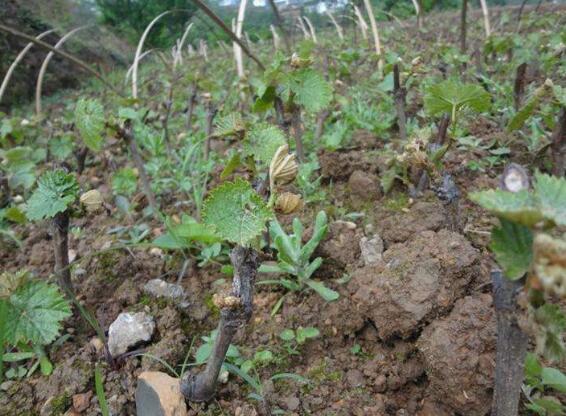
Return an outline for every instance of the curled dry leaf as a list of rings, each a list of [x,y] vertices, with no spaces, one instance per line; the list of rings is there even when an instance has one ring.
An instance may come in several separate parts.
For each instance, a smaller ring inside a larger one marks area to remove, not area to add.
[[[91,190],[84,193],[80,196],[80,201],[86,208],[87,212],[91,213],[95,213],[101,210],[103,206],[104,201],[101,193],[97,190]]]
[[[302,208],[303,202],[300,195],[294,194],[290,192],[284,192],[277,197],[275,204],[275,209],[279,212],[283,214],[289,214],[297,211]]]
[[[534,271],[539,281],[545,290],[562,298],[566,298],[566,241],[562,239],[558,239],[546,234],[538,234],[534,241]]]
[[[276,183],[285,184],[294,180],[298,172],[298,166],[295,155],[289,153],[287,144],[286,144],[279,147],[272,158],[269,169],[270,184],[273,192],[273,188]]]

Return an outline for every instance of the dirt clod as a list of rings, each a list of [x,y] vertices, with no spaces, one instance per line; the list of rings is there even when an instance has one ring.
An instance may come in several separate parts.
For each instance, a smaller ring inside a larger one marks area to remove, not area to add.
[[[435,405],[446,408],[452,414],[456,412],[463,415],[478,416],[486,415],[490,411],[495,363],[496,325],[491,295],[482,294],[478,296],[468,296],[458,301],[449,315],[443,319],[434,322],[424,330],[417,344],[426,366],[426,372],[430,383],[428,391]]]
[[[353,301],[360,313],[375,324],[380,338],[385,340],[394,336],[409,337],[414,334],[436,316],[448,310],[478,273],[479,253],[460,235],[444,230],[438,232],[428,231],[420,233],[410,243],[392,245],[384,254],[382,263],[372,266],[367,266],[356,271],[353,275],[350,285],[354,290]]]

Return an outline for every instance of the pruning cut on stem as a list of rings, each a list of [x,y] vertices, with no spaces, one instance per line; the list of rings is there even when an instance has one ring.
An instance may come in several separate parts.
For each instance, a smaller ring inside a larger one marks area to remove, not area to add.
[[[212,399],[215,393],[219,375],[226,353],[231,342],[238,329],[245,325],[251,319],[253,308],[253,290],[256,276],[259,265],[259,255],[254,249],[240,246],[235,246],[230,254],[230,259],[234,269],[234,274],[231,294],[222,299],[225,301],[221,311],[217,334],[211,354],[203,371],[197,375],[187,371],[181,380],[181,392],[187,400],[197,402],[206,402]]]

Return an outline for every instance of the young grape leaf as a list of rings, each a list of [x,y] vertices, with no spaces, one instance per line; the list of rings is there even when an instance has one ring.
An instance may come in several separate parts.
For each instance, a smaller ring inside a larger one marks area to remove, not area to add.
[[[562,226],[566,225],[566,180],[540,173],[536,173],[532,192],[525,190],[513,193],[501,190],[489,190],[468,194],[471,200],[501,218],[530,227],[543,220]]]
[[[501,227],[492,229],[490,249],[494,254],[497,262],[502,268],[506,277],[512,280],[520,279],[528,270],[531,263],[533,255],[532,251],[533,239],[532,232],[525,226],[501,219]]]
[[[249,183],[240,178],[233,182],[227,182],[219,186],[211,192],[204,204],[202,215],[204,223],[213,226],[219,236],[228,241],[244,246],[248,245],[265,230],[265,224],[273,217],[273,213],[260,196],[254,191]]]
[[[317,112],[328,106],[332,98],[332,88],[328,82],[318,73],[311,69],[306,68],[286,76],[283,80],[282,86],[283,90],[282,97],[289,97],[292,92],[294,95],[294,101],[298,104],[304,107],[307,112]]]
[[[557,225],[562,226],[566,226],[566,181],[564,178],[560,178],[544,174],[537,172],[535,175],[534,187],[537,204],[540,208],[541,212],[545,219],[553,221]]]
[[[259,161],[266,167],[270,162],[278,148],[287,143],[284,133],[280,129],[273,125],[266,123],[261,123],[254,126],[246,136],[244,143],[244,154],[247,156],[253,156],[255,160]]]
[[[86,146],[95,153],[101,150],[103,141],[102,136],[105,125],[105,118],[102,105],[96,99],[87,99],[81,98],[77,104],[75,110],[75,123]]]
[[[549,360],[560,360],[564,357],[565,349],[563,335],[566,328],[566,317],[562,312],[560,306],[550,303],[546,303],[535,310],[533,316],[538,329],[536,332],[537,353],[542,354]]]
[[[239,113],[231,113],[223,117],[222,117],[217,121],[214,134],[218,137],[235,136],[239,136],[245,131],[246,127],[244,121]]]
[[[60,330],[60,322],[71,315],[70,305],[61,294],[56,285],[46,283],[42,281],[31,281],[19,287],[8,299],[6,330],[7,341],[13,345],[19,342],[30,342],[36,344],[46,345],[54,341]]]
[[[67,174],[64,170],[46,171],[39,179],[37,188],[28,201],[26,213],[27,217],[31,220],[40,220],[54,217],[57,213],[65,211],[69,205],[75,201],[78,195],[79,187],[77,180],[73,174]]]
[[[536,207],[531,194],[526,190],[515,193],[501,190],[488,190],[486,191],[474,192],[469,194],[469,199],[478,204],[487,210],[499,217],[531,227],[542,219],[542,215]]]
[[[520,129],[524,124],[529,117],[534,113],[539,106],[542,100],[552,93],[553,90],[551,84],[545,83],[543,85],[537,88],[529,99],[525,104],[513,117],[508,124],[507,129],[510,132]]]
[[[425,110],[432,116],[444,113],[450,114],[454,111],[460,111],[465,108],[469,108],[477,112],[482,112],[487,111],[490,107],[490,95],[481,86],[473,84],[462,84],[452,80],[447,80],[437,84],[433,85],[428,88],[424,97]]]

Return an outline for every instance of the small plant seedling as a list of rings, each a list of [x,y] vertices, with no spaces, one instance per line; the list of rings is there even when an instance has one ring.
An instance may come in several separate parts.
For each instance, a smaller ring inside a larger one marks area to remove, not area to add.
[[[299,327],[295,330],[291,329],[286,329],[282,331],[278,336],[283,340],[285,348],[288,354],[295,355],[300,355],[299,347],[303,345],[307,340],[318,337],[320,335],[320,331],[316,328],[312,327]]]
[[[541,416],[566,414],[566,406],[563,405],[558,398],[554,397],[551,393],[566,393],[566,375],[556,368],[548,367],[543,367],[535,354],[528,353],[525,362],[525,381],[522,387],[522,391],[528,401],[526,407],[536,414]]]
[[[308,287],[316,292],[326,301],[333,301],[339,298],[339,294],[333,290],[328,288],[322,283],[311,278],[312,274],[321,266],[323,260],[319,257],[310,262],[310,258],[326,234],[328,228],[327,223],[327,217],[324,211],[320,211],[316,216],[312,238],[306,244],[302,245],[302,237],[304,230],[302,223],[297,217],[293,221],[293,234],[287,235],[277,221],[272,221],[269,229],[273,247],[277,250],[277,265],[263,264],[258,271],[269,273],[284,273],[294,276],[296,280],[285,279],[271,280],[265,280],[258,283],[263,284],[278,284],[291,291],[301,291]],[[275,305],[274,314],[281,305],[282,299]]]

